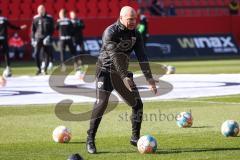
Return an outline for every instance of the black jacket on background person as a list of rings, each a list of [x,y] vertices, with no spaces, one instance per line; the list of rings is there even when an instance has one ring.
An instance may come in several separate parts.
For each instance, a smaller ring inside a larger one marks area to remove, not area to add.
[[[73,37],[75,41],[82,40],[83,40],[83,30],[85,27],[85,26],[82,20],[78,19],[71,19],[71,21],[73,25]]]
[[[70,19],[68,18],[64,18],[62,19],[58,19],[57,21],[56,28],[59,32],[59,38],[60,40],[64,40],[71,39],[73,35],[74,31],[73,29],[73,25]]]
[[[110,71],[112,69],[118,72],[118,73],[123,80],[128,74],[129,57],[132,52],[133,51],[134,51],[144,75],[145,75],[146,79],[148,79],[152,78],[152,74],[149,65],[147,56],[145,55],[144,46],[143,40],[141,35],[136,29],[134,30],[129,30],[118,20],[117,22],[110,26],[104,31],[102,41],[103,41],[102,46],[98,60],[98,67],[102,70]]]
[[[48,36],[52,36],[52,35],[54,31],[54,21],[52,17],[52,16],[46,14],[43,16],[38,15],[34,16],[34,18],[32,24],[32,37],[34,40],[38,40],[43,39]]]
[[[7,30],[9,26],[10,28],[16,30],[20,30],[21,28],[10,23],[6,17],[0,16],[0,40],[7,40],[7,34],[8,36]]]

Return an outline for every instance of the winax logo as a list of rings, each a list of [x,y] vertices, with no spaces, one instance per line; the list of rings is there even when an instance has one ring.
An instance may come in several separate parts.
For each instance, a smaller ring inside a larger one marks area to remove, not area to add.
[[[189,37],[179,38],[177,40],[178,42],[182,48],[226,48],[230,47],[232,48],[236,48],[235,44],[232,41],[232,37],[230,36],[226,36],[228,37],[199,37],[187,38]]]

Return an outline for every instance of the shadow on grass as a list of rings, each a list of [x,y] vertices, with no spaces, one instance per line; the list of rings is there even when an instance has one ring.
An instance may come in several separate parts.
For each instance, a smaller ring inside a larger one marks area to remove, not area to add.
[[[134,150],[122,151],[121,150],[117,151],[98,151],[97,154],[126,154],[137,153],[138,152],[136,148],[135,152]]]
[[[194,127],[189,127],[192,128],[214,128],[214,126],[192,126]]]
[[[78,142],[80,141],[76,141],[74,142],[70,142],[67,144],[86,144],[86,142],[84,141]]]
[[[178,149],[161,150],[157,150],[156,154],[170,154],[179,153],[194,152],[211,152],[226,151],[240,151],[240,148],[180,148]]]

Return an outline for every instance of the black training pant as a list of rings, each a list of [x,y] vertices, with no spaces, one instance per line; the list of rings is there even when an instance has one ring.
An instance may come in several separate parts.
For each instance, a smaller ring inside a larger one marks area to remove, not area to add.
[[[59,42],[60,56],[61,64],[65,63],[64,62],[64,57],[66,49],[66,46],[68,46],[70,50],[70,54],[71,52],[72,56],[76,56],[76,50],[74,44],[73,46],[73,41],[72,39],[68,39],[66,40],[60,40]],[[77,61],[76,59],[75,57],[75,61]]]
[[[90,127],[88,131],[87,130],[88,136],[88,141],[94,141],[97,130],[100,123],[103,115],[107,107],[109,98],[112,91],[115,89],[128,105],[132,107],[132,114],[131,118],[132,126],[132,136],[139,137],[140,135],[140,131],[141,127],[143,110],[143,106],[136,84],[134,88],[133,87],[133,92],[130,92],[125,86],[122,80],[118,74],[116,73],[110,73],[105,71],[101,71],[97,73],[96,82],[96,102],[95,102],[90,122]],[[133,79],[133,74],[129,73],[128,77],[132,79]]]
[[[76,49],[77,49],[77,45],[79,45],[81,48],[81,52],[79,53],[84,54],[85,54],[85,50],[83,38],[74,38],[74,44]]]
[[[0,40],[0,50],[1,52],[0,53],[3,52],[6,65],[7,66],[11,67],[10,66],[10,62],[9,53],[9,48],[7,40]]]
[[[44,45],[43,43],[43,39],[39,39],[41,40],[38,40],[36,45],[34,49],[34,53],[36,57],[36,62],[38,69],[38,71],[41,71],[41,68],[42,60],[46,61],[45,62],[45,66],[44,70],[46,73],[48,65],[51,57],[52,55],[52,46],[50,45]]]

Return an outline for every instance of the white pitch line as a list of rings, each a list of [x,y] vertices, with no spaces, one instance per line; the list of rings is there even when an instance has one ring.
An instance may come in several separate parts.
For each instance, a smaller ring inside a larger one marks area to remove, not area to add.
[[[188,99],[171,99],[173,100],[169,99],[171,100],[161,100],[158,102],[164,101],[164,102],[168,101],[179,102],[186,102],[201,103],[215,104],[219,104],[232,105],[240,105],[240,103],[234,102],[223,102],[209,101],[194,100]]]

